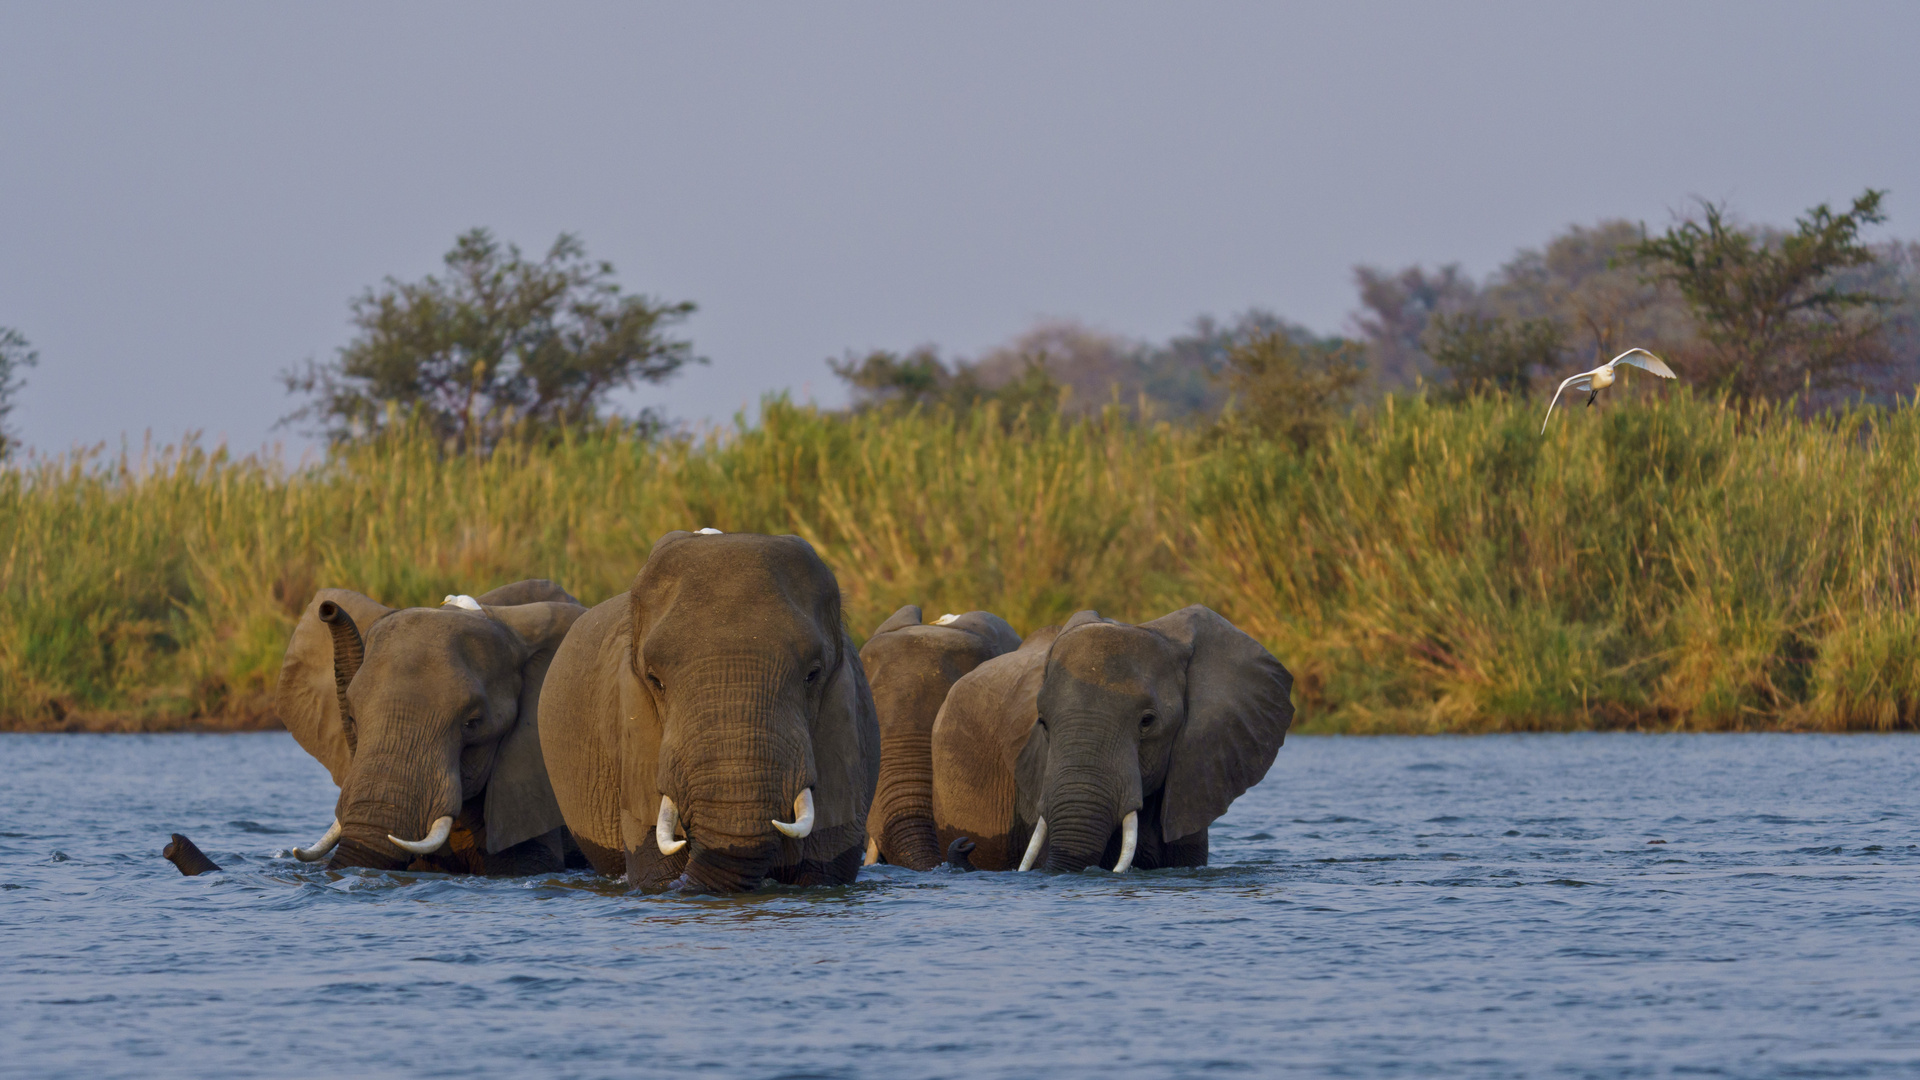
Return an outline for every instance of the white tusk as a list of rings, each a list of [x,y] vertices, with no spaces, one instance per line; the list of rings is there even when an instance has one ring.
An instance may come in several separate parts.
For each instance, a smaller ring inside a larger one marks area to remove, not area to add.
[[[879,858],[879,851],[876,840],[870,838],[867,847],[865,858],[863,864],[865,866],[877,865]]]
[[[391,834],[387,835],[390,841],[405,850],[417,855],[428,855],[438,850],[447,842],[454,819],[450,816],[440,816],[434,823],[427,837],[419,841],[407,841]]]
[[[662,855],[673,855],[686,846],[686,841],[674,838],[678,828],[678,811],[669,797],[663,794],[656,823],[656,843]]]
[[[778,831],[789,838],[802,839],[811,834],[815,821],[812,788],[807,788],[797,797],[794,804],[795,821],[790,824],[775,820],[771,822]]]
[[[305,849],[297,848],[293,849],[294,857],[303,862],[315,862],[325,857],[337,844],[342,834],[342,827],[337,817],[323,836],[313,847]]]
[[[1122,832],[1121,848],[1114,872],[1123,873],[1130,869],[1136,852],[1138,836],[1138,818],[1137,811],[1132,811],[1125,816],[1121,824]]]
[[[1037,858],[1045,842],[1048,828],[1045,818],[1041,817],[1033,832],[1028,846],[1024,854],[1019,868],[1022,872],[1030,870]]]

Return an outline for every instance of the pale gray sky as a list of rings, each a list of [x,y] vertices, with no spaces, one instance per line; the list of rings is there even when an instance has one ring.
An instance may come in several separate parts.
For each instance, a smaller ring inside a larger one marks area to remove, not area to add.
[[[0,323],[24,331],[43,354],[15,421],[39,450],[200,429],[250,451],[290,407],[275,373],[346,342],[348,298],[385,276],[431,273],[457,233],[478,224],[538,252],[561,230],[577,231],[629,288],[702,306],[685,330],[713,363],[643,397],[686,419],[719,418],[781,386],[837,404],[842,393],[822,361],[847,349],[935,343],[965,353],[1002,341],[1040,317],[1072,317],[1123,335],[1165,339],[1198,315],[1262,306],[1326,332],[1342,329],[1354,305],[1352,265],[1459,261],[1478,274],[1570,223],[1622,216],[1662,225],[1695,194],[1729,202],[1747,218],[1784,223],[1816,201],[1844,202],[1869,185],[1891,189],[1889,235],[1920,235],[1919,3],[1134,4],[1102,3],[932,4],[137,4],[0,2]]]

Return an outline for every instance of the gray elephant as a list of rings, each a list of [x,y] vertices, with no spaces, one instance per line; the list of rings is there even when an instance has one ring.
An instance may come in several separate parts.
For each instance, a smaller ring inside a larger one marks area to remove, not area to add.
[[[859,655],[872,691],[879,721],[881,754],[878,784],[867,822],[869,864],[880,861],[925,871],[939,864],[942,856],[933,828],[931,739],[935,718],[952,684],[983,662],[1018,648],[1020,636],[998,616],[982,611],[945,615],[932,624],[924,623],[921,608],[910,604],[899,609],[874,631]]]
[[[476,598],[452,596],[444,607],[394,610],[350,589],[319,590],[295,628],[280,674],[275,700],[281,720],[300,745],[325,765],[341,789],[333,825],[312,849],[295,849],[303,862],[330,858],[329,866],[504,874],[545,873],[563,868],[567,841],[542,757],[538,720],[540,689],[555,651],[584,608],[559,586],[539,579],[508,585]]]
[[[1262,646],[1214,612],[1198,604],[1138,626],[1114,622],[1087,610],[1029,637],[1017,651],[985,662],[952,686],[933,732],[933,814],[939,843],[972,838],[976,868],[1077,871],[1096,864],[1116,870],[1206,865],[1209,825],[1270,768],[1292,719],[1291,676]]]
[[[793,884],[848,883],[858,875],[878,766],[879,736],[871,693],[841,618],[841,594],[833,574],[803,539],[706,531],[668,533],[657,541],[628,592],[584,614],[553,660],[541,707],[541,738],[550,777],[567,825],[595,869],[645,889],[730,892],[754,888],[766,877]]]

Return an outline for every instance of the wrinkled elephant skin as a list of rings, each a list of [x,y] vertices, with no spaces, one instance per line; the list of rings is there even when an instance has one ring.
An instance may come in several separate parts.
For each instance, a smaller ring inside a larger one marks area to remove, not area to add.
[[[942,862],[942,850],[936,842],[932,810],[931,740],[934,722],[951,686],[980,663],[1018,648],[1020,639],[1010,626],[993,614],[978,610],[924,624],[920,607],[911,605],[900,608],[873,633],[859,654],[873,693],[881,736],[881,760],[878,784],[867,826],[876,860],[920,870],[929,870]]]
[[[936,721],[933,735],[934,809],[937,842],[947,846],[966,836],[976,842],[971,865],[981,869],[1041,868],[1060,871],[1206,865],[1208,825],[1269,768],[1292,721],[1291,676],[1262,646],[1212,611],[1197,604],[1148,623],[1130,626],[1081,611],[1061,627],[1037,631],[1014,652],[987,661],[954,684]]]
[[[841,620],[838,582],[809,545],[798,537],[673,532],[657,541],[628,593],[605,602],[584,615],[556,656],[542,703],[541,733],[550,776],[567,824],[595,869],[645,889],[733,892],[756,888],[765,877],[793,884],[848,883],[858,875],[878,767],[879,737],[871,692]]]
[[[551,581],[526,581],[496,589],[472,601],[478,611],[460,607],[392,609],[350,589],[321,589],[298,622],[279,677],[276,700],[281,719],[299,743],[326,766],[341,789],[333,827],[314,849],[296,852],[305,860],[327,859],[330,868],[414,869],[501,874],[545,872],[562,868],[567,841],[541,753],[537,716],[541,686],[554,652],[584,608]]]

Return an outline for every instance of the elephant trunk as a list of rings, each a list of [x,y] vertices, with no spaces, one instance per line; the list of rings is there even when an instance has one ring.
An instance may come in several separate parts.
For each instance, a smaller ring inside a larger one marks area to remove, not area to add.
[[[357,752],[357,734],[356,727],[348,706],[348,687],[364,661],[364,643],[350,614],[333,601],[323,601],[317,611],[318,618],[329,627],[332,641],[333,665],[340,722],[351,754]]]
[[[730,893],[755,889],[770,872],[785,843],[798,842],[784,837],[775,827],[776,819],[786,824],[798,816],[791,802],[785,808],[771,798],[750,797],[736,803],[696,795],[687,799],[684,808],[676,804],[676,825],[683,833],[687,864],[674,888],[699,892]]]
[[[391,716],[373,730],[377,737],[355,755],[343,783],[336,813],[340,837],[328,864],[330,868],[358,867],[388,870],[403,869],[418,859],[444,850],[455,818],[462,813],[463,795],[457,747],[443,747],[421,739],[401,736],[422,727]]]
[[[1105,865],[1116,844],[1125,847],[1126,833],[1131,832],[1137,842],[1137,812],[1141,804],[1138,768],[1129,761],[1124,769],[1064,769],[1050,779],[1043,801],[1044,815],[1047,827],[1045,868],[1052,871],[1076,872],[1094,865]],[[1117,869],[1122,854],[1114,849],[1113,858]],[[1135,826],[1131,831],[1122,827],[1128,822]],[[1124,852],[1129,864],[1133,851]]]
[[[808,717],[782,690],[797,679],[788,667],[762,656],[716,658],[682,676],[683,683],[701,688],[698,698],[670,702],[659,766],[659,789],[675,808],[675,824],[686,840],[687,866],[676,886],[699,891],[734,892],[756,888],[774,865],[793,844],[804,844],[814,825],[813,788],[816,781]]]
[[[933,819],[932,797],[931,732],[909,730],[892,732],[882,744],[881,781],[873,800],[874,812],[870,818],[880,853],[891,863],[920,871],[931,870],[943,862]]]
[[[779,849],[771,843],[755,848],[730,851],[705,847],[696,841],[692,846],[686,868],[671,887],[674,891],[725,894],[755,889],[769,873]]]

